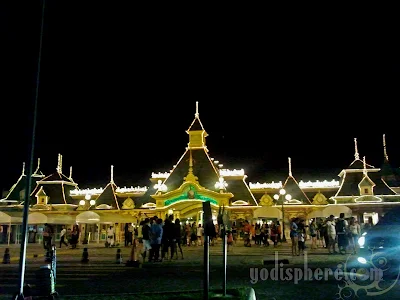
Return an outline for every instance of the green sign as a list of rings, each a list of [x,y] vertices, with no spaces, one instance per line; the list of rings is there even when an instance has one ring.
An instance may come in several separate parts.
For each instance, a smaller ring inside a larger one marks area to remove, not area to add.
[[[215,199],[199,194],[196,192],[194,192],[194,196],[192,197],[188,197],[188,193],[193,190],[189,190],[188,192],[177,197],[166,200],[164,204],[166,206],[170,205],[179,201],[188,200],[196,200],[207,201],[216,205],[218,205],[218,203]]]

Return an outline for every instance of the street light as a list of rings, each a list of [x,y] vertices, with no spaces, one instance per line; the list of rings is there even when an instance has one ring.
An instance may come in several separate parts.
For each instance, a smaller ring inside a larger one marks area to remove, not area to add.
[[[282,242],[287,242],[285,234],[285,223],[284,204],[284,197],[287,201],[291,200],[292,196],[290,194],[286,194],[286,190],[282,188],[282,189],[279,190],[279,195],[277,194],[274,195],[273,198],[278,201],[281,196],[282,196],[281,206],[282,214]]]

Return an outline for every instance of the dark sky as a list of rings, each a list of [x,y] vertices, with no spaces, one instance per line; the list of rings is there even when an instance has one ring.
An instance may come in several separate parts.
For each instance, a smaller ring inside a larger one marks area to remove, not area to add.
[[[244,168],[250,182],[282,180],[287,176],[287,158],[291,156],[293,175],[298,179],[337,179],[338,172],[354,160],[354,138],[358,138],[358,150],[368,163],[379,167],[383,160],[382,134],[386,134],[388,155],[393,167],[400,166],[400,141],[397,103],[399,98],[399,64],[391,60],[384,48],[360,47],[350,39],[332,42],[328,36],[319,40],[292,32],[289,37],[236,28],[200,23],[187,17],[185,21],[172,17],[161,20],[147,12],[148,18],[139,22],[130,7],[82,4],[71,6],[68,1],[47,3],[45,13],[34,149],[35,164],[40,156],[42,170],[47,176],[56,170],[58,153],[63,154],[63,173],[69,176],[69,167],[73,166],[73,177],[82,189],[92,184],[104,186],[110,179],[110,166],[114,164],[114,179],[119,186],[148,185],[151,172],[167,171],[178,161],[188,143],[187,130],[194,117],[196,100],[199,104],[200,118],[208,134],[207,145],[211,156],[219,160],[228,168]],[[1,36],[1,126],[0,189],[9,189],[20,175],[23,161],[28,161],[32,137],[33,111],[40,31],[41,9],[39,1],[33,1],[23,7],[11,6],[0,8]]]

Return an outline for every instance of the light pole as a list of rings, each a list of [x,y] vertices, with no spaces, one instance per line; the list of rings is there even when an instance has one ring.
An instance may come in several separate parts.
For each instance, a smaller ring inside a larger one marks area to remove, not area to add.
[[[273,195],[274,199],[278,201],[280,198],[281,196],[282,198],[281,204],[282,216],[282,242],[287,242],[286,236],[285,233],[285,218],[284,203],[284,199],[289,200],[292,198],[290,194],[286,194],[286,190],[282,188],[282,189],[279,190],[279,195],[277,194]]]

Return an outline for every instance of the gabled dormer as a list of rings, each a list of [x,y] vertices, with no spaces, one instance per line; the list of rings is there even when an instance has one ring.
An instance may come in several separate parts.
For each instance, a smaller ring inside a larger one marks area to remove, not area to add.
[[[48,196],[43,189],[43,187],[41,187],[38,192],[37,192],[35,196],[36,196],[36,205],[47,205],[49,200],[49,198]]]
[[[368,177],[364,177],[361,182],[360,182],[358,186],[360,191],[360,195],[373,195],[373,189],[375,185],[375,183]]]
[[[375,187],[375,183],[369,178],[367,170],[365,156],[363,158],[363,175],[364,175],[362,179],[358,185],[360,193],[360,196],[367,195],[374,195],[373,188]]]

